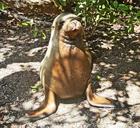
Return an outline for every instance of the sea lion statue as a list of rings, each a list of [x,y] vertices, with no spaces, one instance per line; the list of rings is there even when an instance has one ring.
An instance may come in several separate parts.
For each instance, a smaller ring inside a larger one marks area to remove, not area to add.
[[[47,116],[53,113],[57,110],[58,105],[57,103],[59,99],[64,99],[78,97],[84,95],[86,95],[86,97],[89,103],[94,106],[102,106],[100,107],[106,106],[108,107],[113,106],[112,102],[113,101],[106,98],[98,96],[99,95],[94,94],[92,86],[91,80],[90,80],[93,62],[90,52],[87,51],[85,42],[83,42],[84,32],[82,25],[78,19],[79,18],[75,15],[70,13],[63,13],[59,15],[54,19],[51,29],[51,35],[48,47],[48,49],[44,58],[41,63],[40,72],[40,76],[41,82],[44,88],[44,90],[45,98],[43,104],[37,109],[28,113],[28,115],[32,117],[36,117],[40,115],[45,115]]]

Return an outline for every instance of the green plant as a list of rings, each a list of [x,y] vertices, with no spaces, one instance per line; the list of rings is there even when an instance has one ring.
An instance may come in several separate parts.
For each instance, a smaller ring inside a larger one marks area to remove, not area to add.
[[[46,35],[44,31],[38,27],[36,23],[35,24],[32,18],[30,21],[22,21],[18,23],[18,26],[23,27],[29,27],[31,30],[32,34],[34,38],[41,37],[44,41],[46,39]]]
[[[134,31],[134,23],[138,23],[140,20],[140,10],[137,9],[131,5],[120,3],[116,0],[78,0],[74,1],[70,0],[57,0],[59,4],[58,6],[61,6],[63,10],[69,5],[75,5],[75,8],[72,8],[75,14],[79,15],[82,19],[83,22],[86,27],[88,26],[92,27],[93,32],[99,24],[102,23],[106,23],[110,25],[113,24],[119,24],[123,26],[124,28],[124,32],[126,33],[130,33]]]
[[[82,17],[84,21],[86,26],[89,25],[94,26],[95,28],[101,23],[105,22],[109,24],[113,24],[116,23],[120,24],[125,27],[125,32],[129,33],[133,32],[134,28],[134,23],[138,22],[140,17],[140,11],[136,9],[131,5],[128,5],[117,2],[119,1],[109,0],[79,0],[76,7],[75,12]]]
[[[8,7],[2,2],[0,2],[0,11],[3,11],[7,9]]]
[[[40,90],[41,88],[42,90],[42,86],[40,86],[41,84],[39,80],[37,83],[36,83],[32,86],[31,87],[31,91],[34,93]]]

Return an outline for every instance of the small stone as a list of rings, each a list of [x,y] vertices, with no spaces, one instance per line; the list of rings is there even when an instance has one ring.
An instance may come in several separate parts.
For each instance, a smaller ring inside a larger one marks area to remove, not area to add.
[[[98,83],[100,84],[99,85],[103,87],[103,88],[107,88],[112,86],[112,82],[110,81],[102,81]]]
[[[128,84],[126,88],[126,89],[128,96],[128,100],[127,98],[128,104],[132,105],[135,104],[139,104],[140,102],[140,87],[139,87],[135,85],[130,82],[127,82]]]
[[[117,119],[120,121],[125,122],[129,121],[127,120],[129,119],[123,116],[117,116]]]
[[[122,91],[118,91],[118,95],[122,97],[123,95],[124,97],[124,92]]]

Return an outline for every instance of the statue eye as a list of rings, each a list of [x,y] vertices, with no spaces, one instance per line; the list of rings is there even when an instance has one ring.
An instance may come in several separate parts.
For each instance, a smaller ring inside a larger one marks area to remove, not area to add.
[[[62,26],[64,23],[64,21],[60,21],[60,24],[59,24],[62,28]]]

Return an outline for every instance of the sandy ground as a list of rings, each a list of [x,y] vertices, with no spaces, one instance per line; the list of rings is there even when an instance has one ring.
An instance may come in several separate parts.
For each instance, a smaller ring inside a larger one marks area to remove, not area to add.
[[[134,34],[121,38],[114,42],[111,38],[106,36],[103,31],[94,35],[96,36],[88,40],[92,47],[98,49],[97,52],[100,56],[97,61],[93,64],[94,66],[92,74],[93,80],[93,84],[96,88],[96,92],[101,95],[115,99],[119,102],[125,104],[124,108],[111,109],[107,108],[99,108],[93,107],[89,105],[84,97],[76,99],[70,100],[62,100],[56,113],[48,117],[35,121],[29,121],[25,116],[25,110],[31,109],[32,105],[33,106],[37,107],[43,99],[43,92],[41,87],[38,87],[39,77],[39,66],[42,59],[47,49],[47,43],[49,39],[50,32],[47,30],[47,37],[46,41],[41,41],[40,39],[36,39],[32,38],[31,34],[29,29],[25,28],[15,27],[11,28],[7,27],[1,27],[0,30],[0,128],[139,128],[140,126],[140,68],[140,42],[137,35]],[[49,27],[45,29],[49,29]]]

